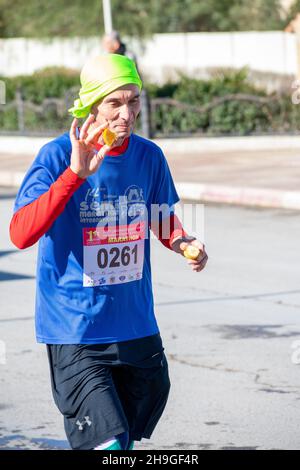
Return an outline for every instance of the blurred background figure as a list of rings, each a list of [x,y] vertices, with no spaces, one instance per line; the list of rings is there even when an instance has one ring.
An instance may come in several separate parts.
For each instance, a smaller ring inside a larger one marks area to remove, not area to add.
[[[137,63],[136,57],[135,55],[132,51],[128,50],[126,45],[121,39],[119,32],[115,30],[111,31],[111,32],[104,35],[102,41],[102,46],[105,52],[109,53],[113,53],[127,56],[131,59],[135,61],[136,65]]]
[[[119,32],[115,30],[113,30],[109,33],[104,34],[102,41],[102,45],[104,52],[109,53],[124,55],[128,57],[135,62],[138,73],[142,80],[144,79],[141,72],[139,69],[136,55],[132,51],[128,50],[126,45],[121,39]],[[141,111],[140,115],[141,123],[141,132],[144,137],[149,138],[151,137],[150,107],[150,103],[148,94],[144,86],[141,91]]]

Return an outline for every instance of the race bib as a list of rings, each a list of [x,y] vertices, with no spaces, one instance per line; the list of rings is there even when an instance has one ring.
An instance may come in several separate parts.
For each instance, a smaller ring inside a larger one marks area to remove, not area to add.
[[[145,222],[140,222],[135,224],[116,226],[83,228],[83,287],[90,287],[104,285],[121,284],[142,279],[144,256]]]

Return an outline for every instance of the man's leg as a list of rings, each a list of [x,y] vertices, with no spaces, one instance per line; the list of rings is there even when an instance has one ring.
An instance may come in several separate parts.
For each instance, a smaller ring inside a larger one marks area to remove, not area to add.
[[[134,441],[129,439],[129,432],[124,432],[115,437],[117,437],[123,450],[133,450],[134,445]]]
[[[72,449],[88,450],[96,447],[124,432],[128,431],[128,423],[112,378],[112,368],[97,364],[91,350],[78,349],[77,345],[48,345],[47,349],[49,361],[53,396],[56,404],[63,415],[66,434]]]
[[[147,359],[144,363],[145,367],[135,367],[126,365],[112,369],[114,383],[129,425],[129,439],[128,450],[134,440],[140,441],[143,438],[150,438],[163,412],[167,402],[170,388],[170,383],[167,360],[163,351],[152,356],[151,360]]]
[[[115,437],[111,438],[113,439],[109,439],[105,441],[101,444],[95,447],[94,450],[110,450],[108,451],[115,450],[121,450],[123,449],[120,443],[119,439],[118,439]]]
[[[127,431],[116,436],[118,439],[123,450],[127,450],[129,443],[129,434]]]
[[[127,450],[133,450],[134,448],[134,442],[135,441],[131,440],[127,448]]]

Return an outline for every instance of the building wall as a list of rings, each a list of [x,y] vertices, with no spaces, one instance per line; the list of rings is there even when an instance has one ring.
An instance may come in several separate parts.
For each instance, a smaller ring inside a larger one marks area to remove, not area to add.
[[[294,33],[279,32],[253,32],[213,33],[157,34],[143,43],[136,40],[128,43],[130,47],[137,55],[140,70],[148,79],[163,82],[168,79],[176,77],[177,72],[182,71],[195,76],[208,69],[222,67],[239,68],[247,65],[254,71],[296,76],[297,65],[296,39]],[[41,40],[17,38],[0,40],[0,75],[11,76],[22,74],[30,74],[41,68],[54,65],[77,69],[81,68],[87,56],[101,52],[101,40],[97,36],[87,38],[56,38],[45,40]]]

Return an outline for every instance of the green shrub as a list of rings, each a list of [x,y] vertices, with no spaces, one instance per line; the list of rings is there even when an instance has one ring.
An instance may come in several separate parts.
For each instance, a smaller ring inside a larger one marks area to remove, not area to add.
[[[14,131],[18,128],[18,124],[17,113],[16,109],[12,108],[8,108],[7,110],[0,112],[0,128],[4,130],[10,131]]]
[[[228,134],[245,135],[253,133],[282,132],[298,132],[300,125],[300,107],[292,103],[289,94],[272,97],[267,95],[266,91],[253,85],[248,79],[248,72],[247,67],[237,71],[219,69],[211,73],[211,78],[206,80],[200,80],[180,75],[178,82],[169,82],[161,86],[151,83],[144,84],[150,99],[161,98],[170,98],[189,106],[185,107],[174,106],[166,103],[157,104],[151,117],[154,134],[167,136],[185,134],[230,135]],[[18,89],[22,91],[22,96],[25,101],[24,112],[25,131],[56,132],[69,130],[72,117],[66,111],[72,104],[79,92],[79,72],[59,67],[51,67],[39,71],[30,76],[21,76],[10,78],[2,78],[6,85],[6,100],[8,104],[14,100]],[[239,101],[234,99],[219,104],[211,109],[199,109],[216,99],[226,95],[238,93],[270,98],[270,102],[264,105],[251,101]],[[17,111],[4,105],[0,107],[0,126],[3,131],[9,131],[18,130],[18,122]],[[57,110],[53,103],[42,104],[44,99],[58,98],[62,101],[62,111]],[[30,102],[38,106],[43,106],[43,110],[38,112],[27,106],[25,102]],[[141,130],[141,120],[139,116],[136,129]],[[193,108],[188,107],[193,104]]]
[[[216,70],[210,80],[200,80],[181,75],[179,83],[173,85],[169,97],[181,102],[199,109],[179,109],[177,107],[163,104],[156,108],[153,118],[155,128],[159,134],[197,133],[218,134],[233,134],[242,135],[257,132],[267,132],[272,126],[272,120],[267,105],[263,105],[249,101],[226,101],[209,110],[201,110],[200,108],[216,99],[229,94],[245,94],[266,97],[268,93],[248,82],[248,72],[247,67],[237,71],[227,70]]]

